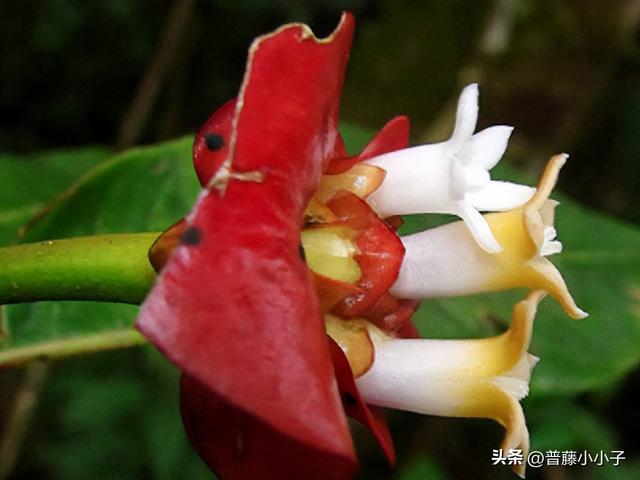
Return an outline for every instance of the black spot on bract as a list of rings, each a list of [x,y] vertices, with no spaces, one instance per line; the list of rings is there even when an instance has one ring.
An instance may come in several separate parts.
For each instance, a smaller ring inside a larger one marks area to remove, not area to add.
[[[343,392],[342,397],[343,404],[347,407],[352,407],[357,405],[357,401],[353,395],[347,392]]]
[[[225,143],[223,138],[220,134],[212,133],[207,133],[204,137],[208,149],[214,151],[218,150],[224,147]]]
[[[306,256],[304,248],[302,244],[300,243],[298,248],[298,252],[301,259],[305,262],[306,262]]]
[[[180,240],[183,245],[187,245],[196,246],[201,242],[202,236],[201,232],[198,228],[191,226],[186,229],[181,236]]]

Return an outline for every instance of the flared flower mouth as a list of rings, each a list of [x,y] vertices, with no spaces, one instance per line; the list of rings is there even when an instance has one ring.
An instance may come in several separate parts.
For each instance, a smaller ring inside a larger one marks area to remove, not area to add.
[[[462,91],[458,104],[455,127],[452,135],[448,141],[439,144],[425,145],[399,150],[369,159],[367,163],[384,169],[387,175],[384,184],[369,197],[368,201],[381,216],[423,213],[449,213],[461,217],[476,241],[486,251],[492,253],[500,252],[502,248],[479,211],[505,211],[521,206],[532,196],[535,190],[529,187],[508,182],[491,180],[489,172],[499,161],[505,151],[513,128],[509,126],[493,126],[474,134],[478,116],[478,84],[470,84]]]
[[[533,288],[542,288],[557,300],[568,315],[576,319],[584,318],[589,315],[577,306],[561,274],[547,256],[562,252],[562,244],[556,238],[556,231],[554,225],[554,212],[558,202],[549,198],[558,178],[559,173],[568,158],[567,154],[559,154],[550,159],[540,179],[536,193],[526,204],[510,212],[487,215],[487,222],[505,247],[505,251],[497,256],[503,265],[519,265],[519,269],[512,269],[509,273],[513,277],[508,279],[508,274],[494,278],[495,288],[500,289],[512,283]]]
[[[485,220],[491,231],[503,248],[501,252],[492,254],[480,249],[463,224],[457,222],[401,238],[406,250],[403,263],[397,280],[390,290],[392,294],[405,298],[423,298],[456,296],[522,287],[545,290],[558,301],[567,314],[574,318],[583,318],[588,315],[577,307],[560,273],[545,256],[561,251],[562,245],[555,238],[555,230],[553,226],[554,208],[558,203],[548,198],[557,180],[559,171],[566,160],[566,155],[557,155],[551,158],[540,180],[536,193],[522,206],[509,211],[487,214]]]
[[[544,257],[562,252],[562,243],[556,239],[557,233],[554,225],[555,209],[560,203],[550,199],[551,192],[557,181],[560,170],[568,158],[567,154],[560,154],[551,159],[548,166],[545,170],[539,183],[539,187],[535,194],[526,204],[524,208],[524,221],[526,229],[537,249],[537,256]]]
[[[514,307],[511,327],[504,333],[496,337],[474,340],[399,339],[390,337],[371,326],[371,337],[375,346],[376,357],[370,370],[355,382],[366,402],[376,405],[427,414],[455,417],[478,417],[494,419],[506,428],[502,449],[522,449],[525,459],[529,444],[528,431],[519,401],[527,395],[531,371],[539,359],[527,352],[530,342],[537,305],[544,296],[543,291],[535,291]],[[520,475],[524,475],[524,466],[520,465],[515,468]]]

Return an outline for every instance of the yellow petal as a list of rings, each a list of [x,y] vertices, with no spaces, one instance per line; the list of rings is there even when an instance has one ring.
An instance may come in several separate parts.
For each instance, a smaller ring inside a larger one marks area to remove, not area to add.
[[[537,246],[538,252],[540,252],[542,248],[544,240],[544,230],[545,226],[552,226],[554,218],[554,210],[558,203],[549,199],[550,196],[557,182],[560,170],[565,163],[568,157],[566,154],[560,154],[552,157],[547,164],[538,184],[536,191],[532,198],[523,206],[523,211],[524,224],[528,233]]]
[[[460,416],[490,418],[500,423],[506,431],[501,447],[506,453],[511,449],[521,450],[523,454],[523,464],[513,466],[513,471],[523,478],[529,446],[529,436],[523,412],[519,400],[527,395],[530,372],[539,359],[527,353],[531,337],[533,324],[538,304],[545,295],[544,291],[538,290],[531,293],[514,307],[511,327],[503,335],[487,340],[493,343],[503,362],[513,365],[512,369],[486,382],[469,386],[467,394],[469,401],[461,408]]]
[[[525,466],[529,448],[529,434],[522,408],[518,400],[495,385],[489,384],[484,384],[475,387],[472,391],[468,392],[473,400],[466,405],[460,416],[490,418],[501,424],[505,429],[505,436],[500,447],[505,453],[512,449],[521,450],[523,454],[523,465],[513,465],[514,472],[524,479]]]
[[[536,192],[529,201],[525,204],[525,208],[540,210],[551,194],[556,184],[561,169],[568,159],[568,155],[563,153],[555,155],[549,160],[538,184]]]
[[[531,261],[526,275],[528,285],[543,289],[549,293],[561,306],[567,315],[574,319],[582,319],[589,315],[579,308],[572,297],[562,276],[555,266],[547,259],[543,257],[538,257]]]
[[[485,376],[499,376],[514,369],[526,354],[530,344],[533,326],[538,304],[545,296],[545,292],[541,290],[535,290],[513,307],[511,325],[507,331],[500,335],[488,338],[475,340],[478,349],[477,358],[482,358],[486,369]]]

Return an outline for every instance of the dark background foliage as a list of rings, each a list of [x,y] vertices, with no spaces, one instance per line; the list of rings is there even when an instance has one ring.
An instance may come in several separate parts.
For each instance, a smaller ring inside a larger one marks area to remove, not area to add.
[[[633,0],[460,0],[398,1],[386,0],[315,1],[219,0],[137,1],[11,0],[0,3],[0,169],[5,189],[19,178],[15,198],[26,195],[34,202],[14,220],[0,216],[2,243],[8,243],[15,228],[86,169],[118,150],[139,144],[152,144],[194,132],[219,104],[235,95],[243,73],[246,50],[253,38],[291,20],[309,23],[319,35],[332,31],[343,8],[356,12],[358,29],[343,95],[342,119],[371,131],[396,114],[411,115],[414,142],[444,140],[449,133],[457,96],[464,83],[479,81],[481,89],[480,127],[500,123],[517,126],[506,160],[526,175],[536,174],[550,154],[563,150],[572,153],[559,185],[564,193],[601,213],[632,224],[628,226],[575,210],[565,218],[565,237],[578,246],[598,246],[605,270],[573,268],[568,256],[569,284],[586,284],[581,300],[607,320],[607,331],[594,328],[582,340],[580,327],[546,309],[554,323],[541,326],[544,340],[559,336],[557,355],[568,352],[563,373],[544,370],[524,404],[536,450],[625,450],[626,459],[621,467],[551,467],[528,471],[531,479],[640,478],[640,420],[636,406],[640,391],[640,343],[614,322],[624,314],[628,325],[640,325],[637,225],[640,220],[640,48],[639,36],[640,2]],[[209,474],[185,442],[175,404],[176,373],[149,347],[88,356],[0,373],[0,478],[137,479],[209,478]],[[392,473],[367,435],[355,428],[363,466],[362,478],[427,479],[464,478],[512,478],[507,469],[490,467],[491,449],[499,445],[502,430],[488,421],[438,419],[395,413],[390,416],[401,462]],[[450,318],[452,322],[482,308],[473,300],[450,308],[445,303],[432,305],[433,319]],[[186,202],[190,195],[165,196],[146,228],[162,228],[169,201]],[[58,217],[74,232],[96,219],[88,212],[69,215],[62,206]],[[453,328],[435,326],[434,334],[488,333],[492,330],[455,324]],[[80,322],[105,312],[72,306],[64,314]],[[597,364],[599,344],[621,354],[609,363]],[[188,151],[188,139],[160,152],[170,159]],[[497,324],[507,321],[511,296],[492,303],[501,307]],[[56,306],[38,306],[39,318],[60,319]],[[105,204],[113,225],[122,226],[118,204]],[[139,184],[140,203],[154,191],[150,180]],[[117,323],[129,313],[109,310],[108,321]],[[42,235],[60,232],[53,223],[40,228]],[[180,193],[194,188],[182,173]],[[36,318],[31,310],[14,313],[22,318]],[[136,189],[136,177],[127,169],[130,188]],[[624,313],[616,295],[624,290]],[[594,226],[580,229],[577,217]],[[108,180],[119,179],[117,166]]]

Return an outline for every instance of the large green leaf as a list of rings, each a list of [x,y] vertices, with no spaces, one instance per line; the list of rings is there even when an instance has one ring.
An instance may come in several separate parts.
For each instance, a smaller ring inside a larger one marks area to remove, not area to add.
[[[532,397],[525,407],[527,414],[527,421],[532,427],[531,442],[538,451],[557,450],[587,450],[591,452],[606,451],[612,451],[619,447],[610,427],[603,418],[576,402],[572,402],[562,398],[556,398],[546,397],[542,399],[538,397]]]
[[[36,478],[137,480],[143,478],[162,480],[185,478],[191,480],[212,478],[211,473],[191,448],[181,426],[177,394],[179,373],[163,356],[150,346],[142,348],[107,352],[100,355],[57,362],[50,367],[50,377],[43,390],[29,436],[25,443],[24,461],[17,466],[15,478]],[[49,476],[20,473],[21,467],[39,465]]]
[[[186,138],[153,147],[135,149],[102,162],[81,177],[61,196],[49,206],[48,213],[30,226],[22,241],[32,241],[104,233],[159,231],[165,229],[188,211],[197,194],[199,187],[191,165],[191,138]],[[4,314],[5,339],[0,341],[0,363],[18,363],[35,358],[61,356],[76,353],[135,345],[143,342],[142,337],[132,330],[132,321],[137,311],[136,306],[93,302],[41,302],[32,304],[6,306]],[[37,176],[38,172],[33,170],[32,175]]]
[[[10,243],[16,236],[18,228],[42,209],[45,204],[50,201],[82,173],[108,156],[108,150],[102,147],[89,147],[80,149],[55,151],[22,156],[4,154],[0,155],[0,174],[3,181],[0,191],[0,244]]]
[[[52,205],[49,213],[29,229],[24,240],[28,241],[104,233],[119,233],[163,230],[189,211],[199,190],[199,186],[191,163],[191,148],[192,138],[188,137],[151,147],[137,148],[104,161],[81,177],[65,194],[62,200]]]

